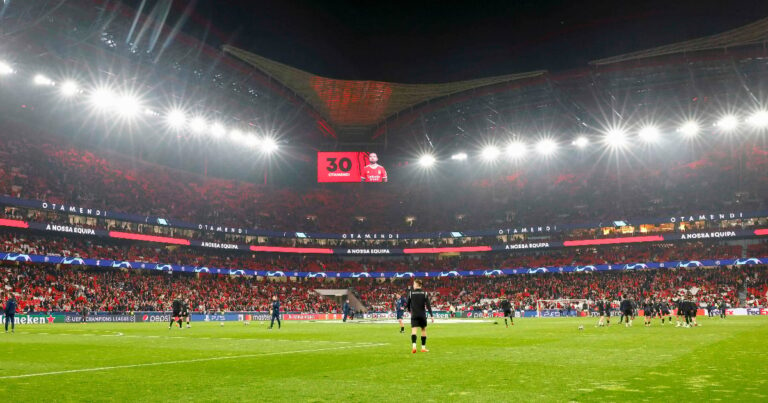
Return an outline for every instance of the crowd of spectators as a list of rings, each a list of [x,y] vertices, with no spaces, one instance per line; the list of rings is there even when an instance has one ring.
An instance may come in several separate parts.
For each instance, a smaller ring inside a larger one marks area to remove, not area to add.
[[[330,312],[337,308],[334,303],[317,294],[314,290],[322,285],[317,279],[298,282],[278,282],[245,277],[218,276],[202,274],[196,276],[150,272],[134,270],[57,268],[48,266],[26,264],[16,267],[0,267],[0,277],[6,293],[11,292],[17,295],[20,307],[27,311],[80,311],[84,307],[92,311],[117,312],[146,311],[161,311],[170,309],[170,304],[175,298],[188,299],[190,308],[197,312],[248,311],[268,311],[271,296],[280,295],[285,310],[299,312]]]
[[[172,274],[137,270],[61,268],[30,264],[0,267],[3,294],[15,293],[22,311],[79,311],[84,307],[93,311],[118,312],[168,310],[173,298],[187,298],[195,312],[245,311],[264,311],[268,309],[270,296],[278,295],[285,311],[316,313],[339,312],[339,304],[332,299],[320,296],[316,289],[351,289],[368,310],[392,312],[396,294],[406,295],[409,280],[343,279],[269,279],[177,273]],[[691,293],[699,303],[706,305],[724,300],[731,307],[768,307],[768,269],[764,266],[734,267],[644,270],[600,273],[554,273],[548,274],[426,279],[424,286],[431,294],[433,309],[448,310],[452,307],[459,311],[497,309],[500,297],[508,297],[517,309],[553,308],[564,306],[551,304],[544,306],[536,303],[541,300],[580,299],[592,304],[599,298],[616,302],[625,297],[640,301],[646,297],[668,300]]]

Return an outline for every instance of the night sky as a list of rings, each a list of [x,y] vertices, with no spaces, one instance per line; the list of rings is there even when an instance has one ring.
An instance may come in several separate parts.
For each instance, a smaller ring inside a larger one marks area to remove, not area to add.
[[[768,16],[768,0],[698,0],[588,1],[566,0],[496,1],[387,1],[383,2],[314,0],[199,0],[183,30],[216,47],[228,43],[272,59],[316,74],[333,78],[378,80],[410,83],[441,82],[544,69],[554,72],[584,67],[591,60],[725,31]],[[169,24],[181,15],[187,2],[175,0]],[[123,1],[136,6],[139,1]],[[149,10],[154,2],[150,0],[147,4]]]

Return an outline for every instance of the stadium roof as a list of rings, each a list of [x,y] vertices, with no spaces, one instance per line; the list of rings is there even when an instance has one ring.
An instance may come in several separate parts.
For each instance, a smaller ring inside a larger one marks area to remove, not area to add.
[[[731,30],[717,34],[691,40],[684,41],[662,46],[592,61],[589,64],[597,66],[636,60],[685,53],[721,49],[725,49],[742,46],[761,44],[768,42],[768,18],[764,18],[753,23]]]
[[[446,83],[432,84],[410,84],[370,81],[341,80],[318,76],[260,56],[232,46],[226,45],[225,51],[251,65],[292,90],[314,108],[338,129],[366,127],[373,127],[387,118],[409,108],[430,100],[470,90],[497,84],[540,76],[544,74],[543,70]]]

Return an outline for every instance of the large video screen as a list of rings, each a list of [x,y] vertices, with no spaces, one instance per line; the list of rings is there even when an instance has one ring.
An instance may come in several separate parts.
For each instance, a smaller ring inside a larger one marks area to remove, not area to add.
[[[380,164],[378,154],[374,152],[318,152],[317,165],[318,167],[317,172],[318,182],[336,182],[363,183],[370,182],[375,183],[388,182],[387,170]]]

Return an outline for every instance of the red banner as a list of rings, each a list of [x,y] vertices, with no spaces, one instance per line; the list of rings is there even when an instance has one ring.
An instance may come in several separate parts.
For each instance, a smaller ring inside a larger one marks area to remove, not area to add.
[[[362,168],[368,164],[368,154],[363,152],[318,152],[317,165],[317,178],[318,182],[361,182],[361,176]]]
[[[342,314],[319,314],[307,313],[297,314],[287,313],[282,315],[283,320],[342,320],[343,316]]]

